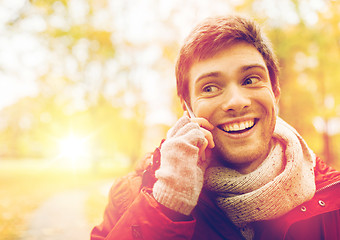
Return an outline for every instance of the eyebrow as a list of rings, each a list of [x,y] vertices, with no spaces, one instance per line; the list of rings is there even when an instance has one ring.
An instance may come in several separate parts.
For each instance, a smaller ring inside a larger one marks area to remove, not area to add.
[[[265,71],[267,70],[266,66],[261,64],[249,64],[251,65],[246,65],[242,66],[239,70],[239,72],[244,72],[254,68],[259,68]],[[203,74],[196,79],[195,82],[196,83],[206,78],[213,77],[215,77],[216,78],[221,76],[222,74],[221,72],[217,71],[215,72],[210,72]]]
[[[195,82],[196,83],[206,78],[213,77],[218,77],[222,75],[220,72],[216,71],[217,72],[211,72],[203,74],[196,79]]]
[[[265,71],[267,70],[267,67],[265,65],[259,64],[249,64],[251,65],[246,65],[241,68],[242,73],[243,72],[253,68],[260,68]]]

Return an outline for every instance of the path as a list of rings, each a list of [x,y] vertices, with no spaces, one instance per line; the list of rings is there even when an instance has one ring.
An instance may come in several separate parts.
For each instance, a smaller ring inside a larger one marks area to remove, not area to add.
[[[73,240],[84,240],[89,239],[90,227],[88,224],[84,211],[87,194],[86,191],[76,190],[57,194],[41,205],[33,214],[30,222],[28,226],[28,231],[22,236],[21,240]]]
[[[59,193],[50,198],[34,211],[29,221],[28,229],[19,240],[90,240],[90,232],[93,226],[88,223],[85,213],[85,206],[90,192],[84,188],[77,190],[71,190]],[[93,183],[98,188],[99,192],[105,196],[107,196],[114,180],[108,180],[103,182]]]

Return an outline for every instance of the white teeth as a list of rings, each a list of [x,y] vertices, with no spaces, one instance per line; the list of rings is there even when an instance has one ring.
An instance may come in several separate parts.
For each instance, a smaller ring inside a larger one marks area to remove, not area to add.
[[[240,131],[245,129],[248,128],[252,127],[254,124],[254,120],[250,120],[242,122],[227,124],[223,125],[222,128],[223,130],[228,132],[231,131]]]

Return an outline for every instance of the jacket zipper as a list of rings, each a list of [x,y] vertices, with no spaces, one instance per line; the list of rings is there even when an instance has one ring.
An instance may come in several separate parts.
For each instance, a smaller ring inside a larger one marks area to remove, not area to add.
[[[317,192],[315,193],[317,193],[324,190],[329,188],[337,184],[340,184],[340,180],[336,181],[319,189],[315,191]]]

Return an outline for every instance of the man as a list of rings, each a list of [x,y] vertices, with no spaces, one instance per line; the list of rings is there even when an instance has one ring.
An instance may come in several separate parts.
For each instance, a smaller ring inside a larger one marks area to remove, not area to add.
[[[209,19],[196,27],[186,40],[180,52],[176,67],[177,90],[184,109],[191,113],[191,117],[186,111],[169,131],[166,139],[156,151],[134,172],[116,182],[110,192],[109,203],[105,211],[103,223],[92,230],[90,239],[248,239],[340,239],[340,173],[327,166],[312,152],[299,134],[290,126],[277,116],[280,91],[278,76],[278,64],[269,42],[254,22],[243,17],[222,17]]]

